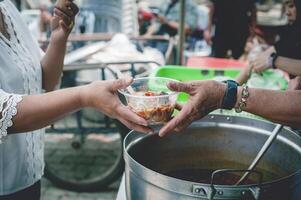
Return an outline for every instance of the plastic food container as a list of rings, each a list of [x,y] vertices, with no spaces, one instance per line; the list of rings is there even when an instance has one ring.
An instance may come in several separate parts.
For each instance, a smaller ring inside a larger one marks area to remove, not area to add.
[[[171,118],[174,111],[175,106],[177,98],[177,93],[169,90],[167,86],[168,83],[175,80],[167,78],[154,77],[152,78],[138,78],[134,80],[130,87],[119,91],[119,92],[125,96],[127,103],[131,110],[137,114],[141,117],[147,120],[150,125],[162,124],[168,122]]]

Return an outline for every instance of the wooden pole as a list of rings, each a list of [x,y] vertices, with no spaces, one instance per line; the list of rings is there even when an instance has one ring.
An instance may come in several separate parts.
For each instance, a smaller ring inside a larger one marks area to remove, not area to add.
[[[178,30],[179,36],[179,40],[177,52],[177,65],[183,65],[184,63],[184,54],[185,36],[185,20],[186,4],[186,0],[180,0],[180,25]]]

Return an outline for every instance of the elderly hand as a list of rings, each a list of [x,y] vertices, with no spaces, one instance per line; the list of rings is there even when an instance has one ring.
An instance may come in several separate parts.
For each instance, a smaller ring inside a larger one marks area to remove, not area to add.
[[[83,107],[89,107],[94,108],[105,114],[110,117],[118,120],[131,129],[146,133],[150,133],[154,131],[146,126],[148,126],[147,122],[142,118],[138,116],[134,113],[127,107],[122,104],[118,96],[117,91],[118,89],[122,89],[128,87],[132,83],[132,79],[119,79],[121,80],[109,81],[97,81],[88,85],[82,87],[81,92],[81,101]]]
[[[74,0],[57,0],[54,10],[54,15],[52,19],[51,26],[54,36],[58,38],[65,37],[66,39],[72,30],[74,25],[74,23],[75,17],[79,11],[79,9],[77,5],[72,1]]]
[[[221,103],[226,89],[226,85],[215,81],[196,81],[192,82],[184,83],[170,82],[169,87],[172,91],[183,92],[190,94],[189,101],[181,109],[180,113],[162,128],[159,133],[159,136],[163,137],[168,133],[174,130],[176,131],[180,131],[184,129],[190,125],[194,120],[197,120],[205,116],[211,112],[221,107]]]

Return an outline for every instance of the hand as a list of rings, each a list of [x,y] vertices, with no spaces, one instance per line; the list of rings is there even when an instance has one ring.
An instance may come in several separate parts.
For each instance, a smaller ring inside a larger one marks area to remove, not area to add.
[[[204,30],[203,36],[208,45],[212,45],[212,38],[211,31],[209,29],[205,29],[207,30]]]
[[[109,81],[99,81],[95,82],[83,87],[81,91],[81,100],[83,107],[91,107],[96,109],[103,113],[112,118],[117,119],[128,127],[128,128],[136,130],[141,132],[148,133],[152,132],[152,129],[148,128],[147,122],[142,118],[138,116],[134,113],[127,107],[122,104],[117,94],[117,89],[122,89],[128,87],[132,83],[132,79],[119,79],[121,80]]]
[[[255,61],[251,61],[250,64],[253,65],[254,69],[254,72],[259,73],[261,73],[266,70],[270,68],[272,68],[272,63],[270,61],[270,57],[272,53],[272,51],[268,50],[266,50],[266,51],[260,54],[259,55],[258,57],[253,60]]]
[[[221,107],[222,100],[226,89],[226,85],[215,81],[196,81],[192,82],[184,83],[171,82],[168,86],[172,91],[181,92],[185,92],[191,95],[188,101],[181,109],[180,113],[174,118],[169,122],[160,130],[159,135],[161,137],[165,136],[166,134],[174,130],[176,131],[180,131],[184,129],[190,125],[194,120],[197,120],[205,116],[211,112]]]
[[[299,76],[297,76],[297,77],[289,81],[288,87],[287,89],[288,91],[297,90],[301,90],[301,77]]]
[[[67,38],[73,29],[75,17],[79,11],[79,9],[77,5],[72,1],[74,0],[58,0],[56,4],[55,5],[54,11],[54,15],[51,21],[52,36],[56,39]]]

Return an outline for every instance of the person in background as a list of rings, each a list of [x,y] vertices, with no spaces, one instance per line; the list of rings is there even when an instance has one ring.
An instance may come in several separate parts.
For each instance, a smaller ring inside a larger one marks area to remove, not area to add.
[[[51,33],[51,23],[53,14],[50,10],[49,12],[49,6],[48,6],[45,4],[41,4],[40,7],[40,27],[41,39],[46,39],[50,37]],[[42,35],[45,33],[45,36]],[[53,6],[51,6],[52,8],[53,10]],[[47,38],[44,38],[45,37]]]
[[[51,21],[51,34],[49,46],[46,52],[42,53],[36,40],[31,36],[18,11],[10,0],[0,0],[0,116],[0,166],[0,200],[40,200],[41,179],[44,169],[44,128],[68,114],[85,107],[90,107],[104,113],[108,116],[119,120],[126,125],[133,129],[138,129],[144,132],[150,132],[146,121],[136,115],[121,103],[117,94],[117,90],[128,86],[133,81],[129,79],[110,81],[99,81],[83,86],[53,91],[58,85],[63,68],[67,39],[73,28],[75,17],[79,10],[72,0],[59,0],[54,10],[54,15]]]
[[[279,41],[273,46],[269,48],[262,53],[258,54],[250,63],[246,68],[244,68],[236,80],[241,85],[247,82],[252,72],[262,73],[264,71],[268,69],[280,69],[290,74],[291,79],[297,76],[301,76],[301,37],[300,39],[301,31],[301,15],[297,13],[301,13],[301,5],[300,1],[295,0],[286,1],[286,14],[290,23],[281,31]]]
[[[248,39],[254,37],[254,31],[256,24],[256,8],[254,0],[230,0],[226,1],[216,0],[211,0],[209,6],[210,11],[209,14],[209,20],[207,29],[204,32],[204,38],[210,46],[212,44],[212,57],[223,58],[227,57],[228,51],[231,51],[231,56],[235,59],[239,59],[243,55],[246,43]],[[214,36],[212,40],[213,32],[213,27],[215,27]]]
[[[251,64],[255,72],[260,73],[268,69],[272,68],[276,69],[277,68],[287,72],[291,75],[291,79],[296,76],[301,75],[301,36],[301,2],[298,0],[290,0],[286,2],[286,14],[290,23],[280,32],[280,38],[278,42],[273,46],[267,49],[265,52],[258,55]]]
[[[163,3],[161,7],[160,12],[155,14],[157,23],[153,23],[148,29],[144,36],[159,35],[168,35],[172,37],[176,36],[178,32],[180,17],[180,0],[170,0]],[[185,29],[186,33],[190,33],[196,28],[198,20],[198,15],[197,4],[192,0],[185,0],[186,4]],[[169,44],[161,42],[155,41],[149,44],[151,45],[149,46],[159,49],[164,55],[166,52]]]

